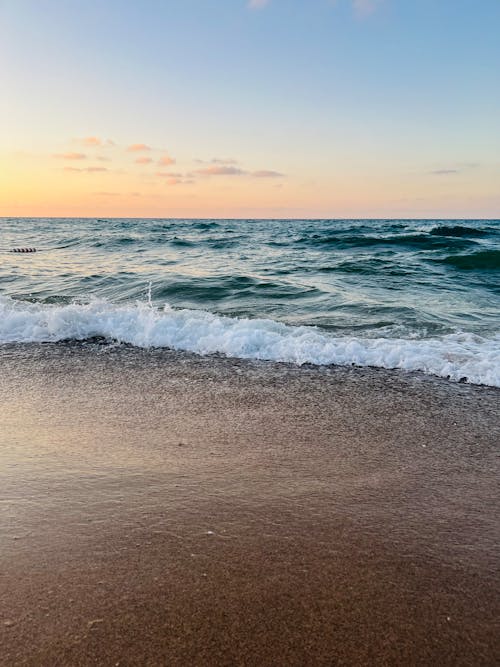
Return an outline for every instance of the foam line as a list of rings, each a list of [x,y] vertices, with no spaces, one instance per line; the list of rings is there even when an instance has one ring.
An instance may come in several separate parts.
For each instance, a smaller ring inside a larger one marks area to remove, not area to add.
[[[468,382],[500,387],[500,336],[486,338],[468,333],[456,333],[427,339],[336,337],[314,327],[295,327],[265,319],[250,319],[225,317],[199,310],[176,310],[167,305],[159,310],[146,304],[114,305],[105,301],[96,301],[86,304],[52,305],[17,301],[7,297],[0,297],[0,342],[53,342],[70,339],[82,340],[98,336],[144,348],[164,347],[202,354],[220,353],[232,357],[321,365],[329,364],[370,366],[416,370],[455,380],[466,378]]]

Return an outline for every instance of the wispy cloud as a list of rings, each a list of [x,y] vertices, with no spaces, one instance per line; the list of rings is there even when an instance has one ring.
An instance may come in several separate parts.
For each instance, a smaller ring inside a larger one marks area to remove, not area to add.
[[[352,5],[355,15],[359,18],[364,18],[374,13],[378,7],[379,7],[383,0],[352,0]]]
[[[153,159],[149,157],[139,157],[135,159],[135,163],[140,164],[148,164],[154,161],[153,160]]]
[[[185,174],[180,172],[156,172],[156,176],[164,179],[164,183],[168,186],[176,186],[180,185],[191,184],[195,182],[192,177],[194,175],[189,173]]]
[[[374,13],[385,0],[349,0],[355,15],[358,18],[364,18]],[[271,0],[248,0],[247,5],[248,9],[256,10],[263,9],[270,4]],[[331,0],[332,5],[337,5],[338,0]]]
[[[156,172],[156,176],[160,177],[161,178],[170,178],[168,177],[177,178],[182,178],[184,174],[177,172]]]
[[[175,175],[177,176],[172,176],[166,179],[165,184],[170,187],[182,185],[193,184],[195,181],[189,178],[184,178],[180,177],[183,175]]]
[[[173,164],[177,161],[175,159],[168,155],[164,155],[159,159],[158,163],[162,166],[168,166]]]
[[[72,140],[82,145],[90,148],[93,147],[106,147],[115,146],[115,142],[110,139],[103,139],[99,137],[95,136],[89,136],[87,137],[79,138]]]
[[[203,176],[235,176],[246,175],[248,172],[236,167],[232,166],[221,166],[215,165],[213,166],[197,170],[193,173]]]
[[[247,5],[249,9],[261,9],[265,7],[269,4],[270,0],[248,0],[248,1]]]
[[[64,171],[71,172],[90,173],[105,172],[109,171],[108,168],[104,167],[93,167],[93,166],[82,168],[74,167],[70,167],[68,166],[63,168]]]
[[[234,165],[238,164],[238,161],[234,159],[230,158],[213,158],[210,160],[196,159],[195,162],[202,164],[213,164],[230,165]]]
[[[231,165],[215,164],[214,165],[193,171],[194,175],[205,176],[209,177],[214,176],[247,176],[259,178],[283,178],[286,176],[282,173],[277,171],[264,169],[253,171],[248,171]]]
[[[210,161],[214,164],[232,165],[236,165],[238,162],[237,160],[230,158],[214,158]]]
[[[86,154],[82,153],[74,152],[69,152],[65,153],[55,154],[52,156],[59,159],[70,160],[83,160],[87,158]]]
[[[443,168],[439,168],[431,170],[428,173],[432,175],[449,175],[456,174],[475,169],[480,167],[480,163],[476,162],[463,162],[465,163],[454,164],[456,165]]]
[[[143,143],[134,143],[136,144],[132,144],[127,147],[127,151],[131,152],[135,152],[148,151],[152,150],[151,147]]]
[[[103,142],[99,137],[93,136],[89,136],[91,137],[85,137],[80,140],[83,145],[88,146],[101,146]]]
[[[283,178],[285,175],[282,173],[276,171],[270,170],[259,170],[252,172],[252,176],[260,178]]]

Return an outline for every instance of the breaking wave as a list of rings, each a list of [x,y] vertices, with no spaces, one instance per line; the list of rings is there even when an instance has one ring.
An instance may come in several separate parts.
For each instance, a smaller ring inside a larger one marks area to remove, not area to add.
[[[87,304],[75,303],[64,305],[32,303],[0,296],[0,342],[54,342],[72,339],[83,340],[95,337],[131,344],[142,348],[163,347],[205,355],[218,353],[231,357],[288,362],[296,364],[371,366],[424,372],[454,380],[500,387],[500,336],[486,338],[468,333],[455,333],[432,338],[367,338],[352,336],[336,337],[314,327],[286,325],[269,319],[250,319],[219,316],[202,310],[174,309],[167,304],[160,310],[146,304],[116,305],[100,300]]]

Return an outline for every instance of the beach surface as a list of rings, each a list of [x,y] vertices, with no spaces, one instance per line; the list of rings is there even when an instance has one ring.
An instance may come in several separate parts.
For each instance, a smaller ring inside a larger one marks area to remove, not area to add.
[[[500,662],[498,447],[500,440],[500,390],[456,383],[420,374],[367,368],[305,367],[110,345],[94,341],[86,343],[8,344],[0,347],[0,663],[7,666],[24,665],[493,665]]]

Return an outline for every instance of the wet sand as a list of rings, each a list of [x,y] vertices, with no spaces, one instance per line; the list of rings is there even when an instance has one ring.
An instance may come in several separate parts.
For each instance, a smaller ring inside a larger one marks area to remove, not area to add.
[[[457,384],[421,375],[370,369],[319,369],[214,358],[91,344],[2,346],[0,352],[0,661],[2,665],[490,665],[499,664],[499,561],[498,444],[500,440],[500,390]]]

